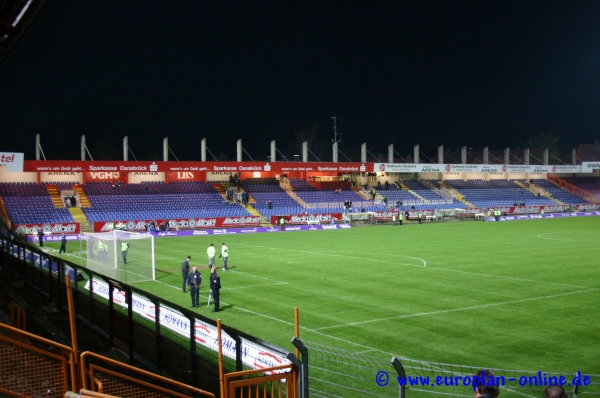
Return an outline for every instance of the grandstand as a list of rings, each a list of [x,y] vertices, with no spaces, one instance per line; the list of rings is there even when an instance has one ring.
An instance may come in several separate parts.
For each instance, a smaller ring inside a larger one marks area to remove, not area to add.
[[[543,196],[538,196],[532,192],[518,185],[514,181],[502,180],[498,180],[484,181],[479,179],[466,181],[460,180],[446,180],[443,182],[453,188],[463,195],[466,200],[479,208],[484,209],[499,206],[515,206],[515,204],[523,203],[527,206],[554,205],[558,202]]]
[[[114,186],[107,182],[98,182],[85,184],[84,189],[93,207],[82,209],[90,222],[121,220],[163,219],[174,218],[189,218],[250,216],[250,214],[244,207],[226,202],[212,185],[199,181],[187,182],[126,184]]]
[[[257,181],[244,181],[243,187],[255,201],[252,205],[263,216],[268,219],[274,215],[278,215],[301,214],[304,210],[303,206],[279,186],[279,182],[274,179],[264,179]]]
[[[381,212],[388,208],[409,207],[415,210],[437,210],[469,207],[467,203],[477,208],[486,209],[492,207],[521,205],[534,206],[568,204],[576,205],[587,201],[544,179],[526,180],[490,180],[474,179],[466,181],[461,179],[433,180],[402,179],[400,184],[373,185],[377,190],[376,201],[367,200],[350,187],[331,189],[327,187],[319,189],[302,179],[290,179],[288,189],[281,188],[278,178],[250,178],[241,181],[241,186],[250,196],[250,208],[227,201],[217,189],[223,185],[213,182],[194,181],[152,182],[127,184],[106,182],[89,182],[82,185],[82,194],[87,196],[90,205],[82,208],[88,223],[123,220],[176,219],[226,217],[244,217],[260,215],[266,218],[283,215],[340,213],[345,211],[344,202],[352,201],[353,211]],[[10,220],[15,224],[56,223],[74,223],[74,218],[62,201],[54,202],[49,193],[50,186],[55,186],[58,192],[73,192],[74,182],[38,183],[0,183],[0,195]],[[598,179],[584,177],[567,179],[575,186],[579,183],[593,194],[598,186]],[[450,187],[464,197],[465,203],[442,192],[438,187]],[[387,197],[387,207],[382,201]]]
[[[563,203],[578,204],[587,203],[584,199],[578,197],[568,192],[548,181],[543,179],[532,179],[531,183],[542,188],[549,193],[555,198]]]
[[[67,208],[56,208],[50,197],[45,185],[33,183],[0,183],[0,194],[9,218],[14,224],[47,223],[71,223],[75,221]]]

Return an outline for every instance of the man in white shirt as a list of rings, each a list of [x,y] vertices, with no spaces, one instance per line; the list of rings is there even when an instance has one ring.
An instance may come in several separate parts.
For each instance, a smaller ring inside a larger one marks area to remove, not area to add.
[[[218,256],[223,258],[223,263],[224,267],[223,270],[226,271],[228,270],[227,265],[228,255],[228,247],[224,244],[226,243],[222,243],[222,249],[221,254],[222,255]]]
[[[216,251],[213,244],[211,243],[207,250],[208,260],[208,264],[209,268],[212,268],[214,266],[215,256]]]

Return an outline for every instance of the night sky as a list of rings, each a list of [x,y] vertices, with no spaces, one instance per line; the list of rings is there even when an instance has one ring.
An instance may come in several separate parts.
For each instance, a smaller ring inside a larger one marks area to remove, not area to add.
[[[36,133],[41,134],[42,148],[48,159],[78,159],[80,136],[84,133],[93,159],[122,159],[122,138],[127,135],[135,158],[162,160],[162,139],[168,136],[173,154],[180,160],[199,160],[201,139],[206,137],[208,149],[219,159],[235,159],[237,139],[243,139],[243,147],[254,160],[266,160],[271,139],[288,159],[299,153],[300,134],[315,130],[324,147],[312,146],[322,160],[330,160],[334,115],[342,141],[340,150],[353,161],[360,161],[360,145],[365,141],[371,154],[387,154],[387,145],[394,143],[396,152],[405,157],[417,143],[428,157],[437,153],[437,146],[500,149],[525,145],[527,138],[542,132],[558,135],[565,151],[600,137],[600,1],[339,1],[295,2],[171,0],[167,1],[51,0],[12,52],[0,66],[1,151],[25,152],[25,159],[34,159]]]

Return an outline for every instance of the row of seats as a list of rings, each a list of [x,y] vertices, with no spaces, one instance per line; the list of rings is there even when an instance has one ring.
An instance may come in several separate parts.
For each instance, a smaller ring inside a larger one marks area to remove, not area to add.
[[[89,196],[102,195],[120,195],[135,194],[154,195],[162,193],[218,193],[211,183],[207,183],[199,181],[189,181],[187,182],[173,182],[168,184],[163,182],[151,182],[136,184],[124,184],[116,183],[112,184],[108,182],[91,182],[83,185],[84,192]]]
[[[83,209],[90,221],[107,221],[117,219],[129,219],[249,216],[249,212],[241,206],[224,203],[223,198],[211,184],[202,182],[176,182],[169,184],[153,182],[121,185],[115,188],[109,182],[84,184],[84,188],[93,207]],[[311,208],[305,209],[276,184],[261,184],[257,181],[244,187],[256,202],[252,205],[264,216],[287,214],[337,212],[344,211],[341,203],[347,200],[353,201],[356,210],[365,199],[352,190],[344,190],[340,193],[318,190],[301,180],[290,180],[300,188],[294,192],[307,203],[335,203],[340,205],[333,208]],[[55,208],[48,194],[46,184],[24,183],[0,183],[0,192],[9,216],[14,223],[74,222],[70,212],[64,208]],[[523,202],[527,205],[557,204],[544,196],[536,196],[511,181],[501,180],[483,181],[448,180],[444,182],[463,194],[467,200],[478,207],[511,206],[516,202]],[[414,202],[420,199],[390,183],[389,189],[378,192],[387,197],[388,206],[395,206],[397,201]],[[558,199],[568,203],[583,203],[585,202],[545,180],[533,180],[534,184],[541,186]],[[406,179],[403,183],[426,200],[445,200],[436,192],[431,190],[418,181]],[[415,209],[447,208],[464,207],[462,203],[454,201],[450,204],[416,205]],[[384,206],[376,205],[364,207],[370,211],[382,211]],[[161,188],[163,192],[158,194],[150,192],[151,187]],[[72,183],[61,183],[66,187]],[[523,185],[529,183],[522,180]]]

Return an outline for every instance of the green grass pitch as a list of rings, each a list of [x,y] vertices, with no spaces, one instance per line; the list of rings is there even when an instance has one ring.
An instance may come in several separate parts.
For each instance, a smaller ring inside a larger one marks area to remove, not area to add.
[[[499,368],[561,372],[580,370],[588,374],[600,374],[600,316],[600,217],[549,219],[497,223],[469,222],[411,224],[402,226],[382,225],[339,230],[155,239],[157,281],[136,283],[138,287],[187,307],[191,305],[190,296],[181,292],[180,265],[187,254],[192,256],[192,265],[199,265],[202,274],[201,307],[197,312],[292,351],[293,308],[300,308],[301,337],[324,344],[389,359],[392,354],[420,360]],[[208,291],[207,246],[214,242],[218,254],[223,240],[229,246],[229,272],[218,271],[222,279],[221,312],[212,314],[206,304]],[[76,243],[69,243],[67,248],[75,250]]]

